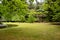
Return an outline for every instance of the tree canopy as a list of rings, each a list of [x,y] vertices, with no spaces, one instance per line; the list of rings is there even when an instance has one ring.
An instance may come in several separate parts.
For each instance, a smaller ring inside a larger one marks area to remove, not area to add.
[[[2,3],[1,5],[0,3],[0,13],[1,13],[3,17],[1,18],[5,18],[5,20],[21,20],[18,18],[22,16],[21,15],[23,16],[24,15],[27,13],[27,5],[24,0],[20,1],[22,0],[3,0]],[[14,18],[13,19],[13,17],[14,17]],[[16,19],[16,18],[17,18],[18,19]]]
[[[34,0],[29,0],[30,4],[28,4],[26,3],[26,0],[3,0],[2,3],[0,4],[0,15],[2,17],[3,20],[8,20],[8,21],[22,21],[22,22],[34,22],[39,20],[40,21],[41,19],[46,21],[53,22],[55,21],[55,22],[60,22],[60,1],[59,0],[45,0],[43,3],[39,3],[37,0],[35,0],[36,1],[36,4],[33,4]],[[37,16],[41,16],[41,17],[37,17]],[[43,15],[42,17],[41,15]],[[44,19],[42,19],[44,17]],[[45,16],[45,17],[44,16]]]

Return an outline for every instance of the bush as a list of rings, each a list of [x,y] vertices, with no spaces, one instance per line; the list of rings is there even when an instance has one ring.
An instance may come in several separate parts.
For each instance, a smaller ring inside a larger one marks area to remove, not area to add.
[[[57,14],[53,16],[52,20],[58,22],[60,22],[60,13],[55,13]]]
[[[34,16],[30,14],[27,19],[26,22],[31,22],[29,23],[35,22],[35,17]]]

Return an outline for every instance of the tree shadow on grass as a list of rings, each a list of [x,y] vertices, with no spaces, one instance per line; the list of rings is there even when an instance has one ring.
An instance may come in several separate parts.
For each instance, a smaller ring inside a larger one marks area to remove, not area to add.
[[[53,22],[50,24],[59,26],[60,24],[60,22]]]
[[[0,26],[0,29],[7,28],[13,27],[17,27],[19,25],[15,24],[5,24],[7,25]]]
[[[19,25],[15,24],[7,24],[7,27],[17,27]]]
[[[53,22],[49,24],[54,25],[57,30],[60,30],[60,22]]]

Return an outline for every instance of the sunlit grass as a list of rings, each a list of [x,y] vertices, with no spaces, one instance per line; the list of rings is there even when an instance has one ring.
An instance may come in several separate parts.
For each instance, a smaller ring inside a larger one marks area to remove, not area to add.
[[[7,24],[11,24],[15,25],[15,24],[19,26],[13,27],[9,27],[1,29],[0,30],[0,40],[60,40],[60,26],[56,25],[52,25],[49,23],[4,23]]]

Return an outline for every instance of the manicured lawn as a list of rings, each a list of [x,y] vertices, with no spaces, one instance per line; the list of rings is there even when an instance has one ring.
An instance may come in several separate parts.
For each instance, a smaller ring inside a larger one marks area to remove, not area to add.
[[[60,26],[58,25],[52,25],[49,23],[4,23],[7,24],[11,24],[6,28],[4,28],[0,29],[0,40],[60,40]],[[18,25],[18,26],[17,27],[17,25]]]

